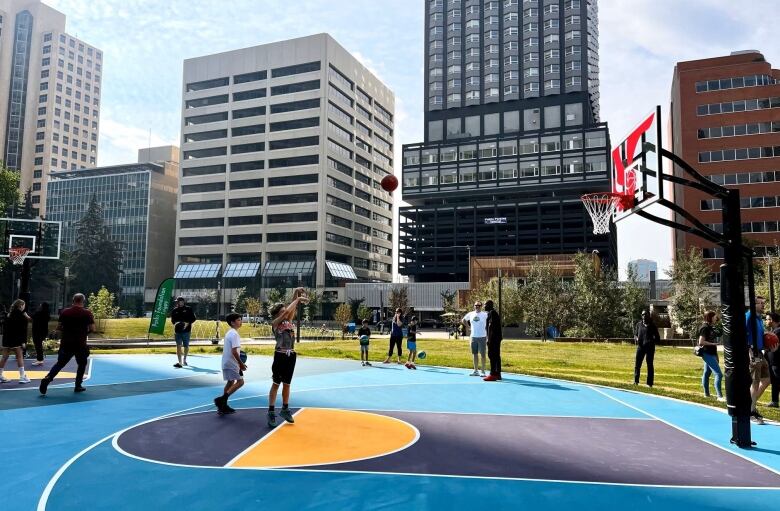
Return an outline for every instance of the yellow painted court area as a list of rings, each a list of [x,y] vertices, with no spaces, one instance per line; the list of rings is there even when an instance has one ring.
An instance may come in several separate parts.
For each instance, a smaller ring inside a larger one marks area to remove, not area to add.
[[[259,442],[230,465],[235,467],[262,468],[328,464],[346,462],[389,454],[409,446],[419,436],[416,428],[398,419],[366,412],[330,409],[305,408],[295,414],[295,424],[283,424]]]
[[[49,371],[48,370],[44,371],[28,370],[27,369],[26,374],[30,379],[41,379],[47,375]],[[19,374],[18,370],[9,370],[5,369],[3,373],[5,378],[14,380],[19,378]],[[57,378],[62,379],[75,378],[77,374],[70,372],[63,372],[58,373]]]

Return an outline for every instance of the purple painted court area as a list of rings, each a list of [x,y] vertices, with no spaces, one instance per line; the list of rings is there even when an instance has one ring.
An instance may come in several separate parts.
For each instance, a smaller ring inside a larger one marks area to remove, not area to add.
[[[697,439],[660,421],[642,419],[518,416],[414,412],[372,412],[404,420],[418,428],[420,437],[416,444],[400,452],[368,460],[311,467],[306,468],[328,470],[531,479],[655,485],[727,487],[780,487],[780,476],[740,457]],[[144,458],[177,464],[203,466],[222,466],[270,431],[265,424],[265,409],[240,409],[235,415],[221,417],[212,412],[169,417],[132,428],[118,437],[118,445],[128,453]]]
[[[414,424],[420,431],[420,438],[416,444],[403,451],[376,459],[310,468],[337,470],[514,478],[636,484],[643,485],[780,487],[780,476],[744,459],[695,438],[661,422],[652,420],[478,415],[437,413],[379,412]]]

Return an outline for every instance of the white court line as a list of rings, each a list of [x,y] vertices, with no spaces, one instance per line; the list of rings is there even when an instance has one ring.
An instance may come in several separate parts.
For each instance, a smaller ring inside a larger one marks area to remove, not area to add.
[[[763,464],[736,451],[734,451],[710,441],[685,429],[640,408],[625,402],[617,398],[612,396],[597,388],[591,387],[592,390],[629,408],[633,409],[669,426],[710,445],[711,445],[728,453],[744,459],[775,474],[780,475],[780,471]]]

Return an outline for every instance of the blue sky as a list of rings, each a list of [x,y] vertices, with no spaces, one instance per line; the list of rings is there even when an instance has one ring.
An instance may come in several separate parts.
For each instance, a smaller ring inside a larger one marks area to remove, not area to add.
[[[150,144],[179,144],[181,72],[183,59],[327,31],[385,82],[396,93],[396,150],[404,143],[422,142],[423,74],[423,24],[424,0],[134,0],[43,0],[67,15],[67,31],[104,51],[104,63],[98,165],[109,165],[135,161],[137,149]],[[728,54],[732,50],[757,49],[776,67],[780,66],[780,43],[776,35],[777,0],[752,0],[736,3],[731,0],[600,0],[600,7],[601,119],[609,123],[612,140],[617,140],[658,103],[667,107],[674,62]],[[618,224],[620,270],[633,258],[647,258],[657,260],[662,273],[671,261],[671,230],[632,216]]]

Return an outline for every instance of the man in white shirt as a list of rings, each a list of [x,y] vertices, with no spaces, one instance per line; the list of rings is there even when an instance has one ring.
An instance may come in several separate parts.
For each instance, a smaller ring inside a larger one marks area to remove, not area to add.
[[[478,369],[478,355],[481,355],[481,376],[485,376],[486,352],[487,330],[486,331],[487,313],[482,311],[482,302],[478,301],[474,303],[474,310],[466,314],[462,320],[462,324],[470,326],[471,330],[471,349],[473,356],[473,362],[474,370],[471,376],[480,376]]]

